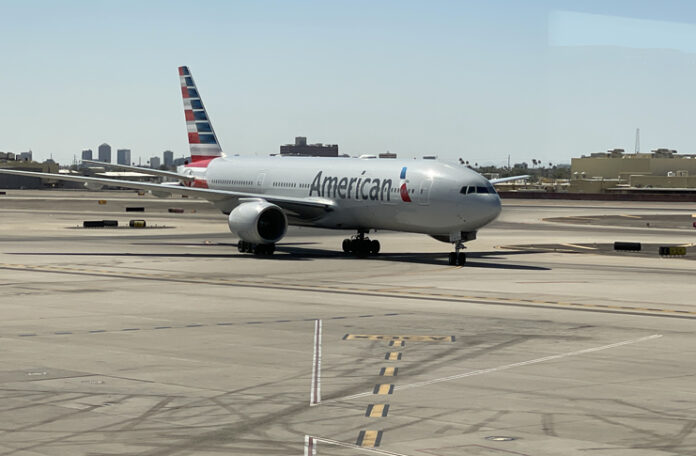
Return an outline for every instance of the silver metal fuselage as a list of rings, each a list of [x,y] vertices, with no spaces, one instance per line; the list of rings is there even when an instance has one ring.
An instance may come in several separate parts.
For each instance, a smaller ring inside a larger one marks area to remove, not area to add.
[[[310,220],[297,218],[288,213],[290,224],[339,229],[381,229],[437,235],[475,231],[494,220],[501,211],[500,198],[486,178],[468,168],[432,160],[412,160],[267,156],[263,158],[235,156],[213,159],[204,171],[203,176],[209,188],[250,193],[334,201],[334,209]],[[467,186],[487,187],[491,193],[462,194],[461,189]],[[218,206],[224,212],[230,212],[238,203],[224,203]]]

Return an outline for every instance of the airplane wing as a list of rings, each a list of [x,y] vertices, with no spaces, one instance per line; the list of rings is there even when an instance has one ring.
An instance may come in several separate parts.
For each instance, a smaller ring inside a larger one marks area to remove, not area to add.
[[[529,175],[521,175],[517,176],[514,176],[502,178],[492,179],[489,180],[490,183],[494,185],[500,183],[504,182],[518,180],[527,179],[531,176]]]
[[[83,164],[84,163],[102,166],[111,168],[137,172],[150,175],[174,178],[186,182],[194,181],[195,177],[187,175],[184,175],[174,172],[134,166],[107,163],[98,161],[82,159]]]
[[[303,198],[240,192],[203,188],[169,185],[104,178],[65,175],[5,169],[0,168],[0,173],[7,174],[58,180],[80,182],[105,186],[116,186],[151,191],[155,195],[178,194],[201,198],[214,203],[219,203],[252,200],[264,200],[277,205],[287,211],[288,215],[301,219],[310,219],[315,218],[327,212],[331,212],[335,207],[335,203],[331,200],[323,198]]]

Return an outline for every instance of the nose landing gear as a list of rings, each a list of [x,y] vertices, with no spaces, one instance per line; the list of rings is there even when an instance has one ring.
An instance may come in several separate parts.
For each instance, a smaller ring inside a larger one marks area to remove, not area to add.
[[[378,254],[380,250],[380,243],[376,240],[371,240],[365,236],[365,232],[359,231],[357,235],[355,235],[348,239],[344,239],[342,243],[342,249],[346,254],[352,253],[359,257],[365,257],[371,254],[374,255]]]
[[[466,261],[466,254],[459,251],[464,248],[463,241],[459,240],[454,242],[455,252],[449,252],[449,264],[454,266],[458,265],[461,266],[465,265]]]

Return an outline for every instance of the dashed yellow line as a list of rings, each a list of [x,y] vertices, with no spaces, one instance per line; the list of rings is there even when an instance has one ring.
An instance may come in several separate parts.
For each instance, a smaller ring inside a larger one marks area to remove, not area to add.
[[[402,355],[402,353],[400,352],[388,352],[386,356],[385,357],[386,360],[391,361],[396,361],[401,359]]]
[[[389,395],[393,393],[394,389],[394,385],[392,384],[376,384],[373,390],[373,394],[378,395]]]
[[[398,347],[402,347],[405,345],[405,341],[401,340],[391,340],[389,343],[390,346]]]
[[[391,376],[389,377],[397,376],[398,370],[398,368],[394,367],[382,367],[380,371],[380,376]]]
[[[367,408],[365,415],[367,417],[386,417],[388,413],[389,409],[389,404],[370,404]]]
[[[366,447],[371,448],[378,447],[380,444],[382,436],[382,431],[372,430],[364,430],[360,432],[356,444],[361,447]]]
[[[441,336],[419,335],[381,335],[359,334],[347,334],[342,338],[345,340],[379,340],[402,341],[427,342],[454,342],[454,336]]]

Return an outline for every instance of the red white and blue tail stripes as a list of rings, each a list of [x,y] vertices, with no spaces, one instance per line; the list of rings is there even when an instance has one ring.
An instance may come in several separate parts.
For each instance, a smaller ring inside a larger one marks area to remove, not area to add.
[[[406,184],[407,183],[406,176],[407,167],[403,167],[400,174],[400,180],[399,191],[402,201],[407,202],[412,202]]]
[[[190,72],[187,66],[183,66],[178,68],[181,84],[181,88],[182,94],[192,163],[211,159],[222,156],[222,151],[210,121]]]

